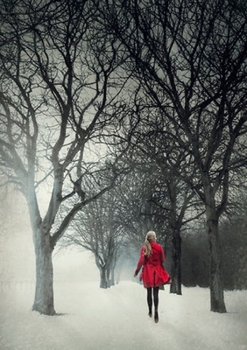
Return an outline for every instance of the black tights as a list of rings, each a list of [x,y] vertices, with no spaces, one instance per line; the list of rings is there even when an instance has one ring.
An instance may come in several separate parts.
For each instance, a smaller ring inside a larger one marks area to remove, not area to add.
[[[153,296],[155,311],[158,311],[159,295],[159,287],[155,287],[151,288],[147,288],[147,301],[150,314],[152,311],[152,289],[153,291]]]

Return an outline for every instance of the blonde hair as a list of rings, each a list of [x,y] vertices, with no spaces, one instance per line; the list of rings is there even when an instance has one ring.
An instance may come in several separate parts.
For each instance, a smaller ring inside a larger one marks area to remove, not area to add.
[[[152,253],[152,248],[150,243],[155,241],[156,239],[156,235],[154,231],[149,231],[146,235],[145,239],[144,250],[144,256],[150,256]]]

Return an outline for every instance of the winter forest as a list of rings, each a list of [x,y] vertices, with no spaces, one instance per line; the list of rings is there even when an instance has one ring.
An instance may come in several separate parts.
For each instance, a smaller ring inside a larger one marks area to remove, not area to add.
[[[247,3],[241,0],[68,0],[0,0],[0,221],[0,297],[0,346],[2,350],[19,349],[138,349],[159,348],[166,341],[170,350],[183,349],[246,350],[247,296],[247,76]],[[164,318],[157,326],[147,320],[145,289],[133,275],[145,235],[153,229],[166,254],[166,267],[173,281],[160,292]],[[144,340],[147,332],[158,332],[156,338]],[[102,327],[97,343],[94,339],[97,329]],[[38,338],[30,337],[29,325]],[[48,343],[52,337],[56,337],[56,343]],[[85,332],[79,326],[83,319]],[[229,338],[231,328],[235,333]]]

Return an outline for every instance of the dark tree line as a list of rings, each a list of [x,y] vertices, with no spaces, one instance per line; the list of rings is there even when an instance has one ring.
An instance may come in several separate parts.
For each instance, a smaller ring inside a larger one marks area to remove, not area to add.
[[[219,235],[220,243],[222,248],[221,252],[222,268],[222,278],[224,290],[241,290],[247,288],[247,270],[246,257],[247,247],[246,224],[246,212],[244,217],[235,213],[230,219],[226,219],[219,225]],[[207,234],[205,230],[205,225],[201,223],[188,234],[182,237],[182,254],[181,258],[182,264],[182,281],[183,285],[190,287],[194,286],[209,287],[210,283],[208,251],[208,245]]]

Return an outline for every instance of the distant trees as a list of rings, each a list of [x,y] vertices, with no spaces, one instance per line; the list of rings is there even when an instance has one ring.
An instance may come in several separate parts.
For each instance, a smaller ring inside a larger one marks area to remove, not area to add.
[[[247,285],[246,272],[247,274],[246,263],[247,237],[246,232],[246,184],[245,169],[237,174],[241,176],[234,176],[231,180],[231,189],[229,199],[229,203],[226,211],[222,216],[219,225],[219,239],[221,247],[222,275],[222,282],[225,290],[246,289]],[[206,233],[204,218],[202,217],[194,223],[190,224],[182,236],[182,283],[186,286],[193,286],[198,285],[202,287],[208,287],[210,284],[207,231]]]
[[[247,289],[247,264],[246,257],[247,247],[246,224],[246,207],[242,201],[243,209],[245,208],[245,214],[240,213],[232,213],[230,217],[225,217],[223,221],[219,226],[219,238],[222,249],[221,251],[222,271],[222,281],[224,290],[236,290]],[[182,234],[182,281],[183,285],[190,287],[197,285],[201,287],[209,287],[210,283],[208,251],[208,244],[207,233],[205,229],[205,225],[201,222],[186,233]]]
[[[194,165],[193,176],[189,176],[186,181],[197,194],[205,207],[210,256],[210,294],[212,311],[225,312],[221,266],[218,221],[226,208],[229,188],[229,179],[232,172],[246,164],[247,157],[245,135],[247,131],[246,120],[247,43],[245,39],[247,32],[247,8],[242,2],[222,1],[193,1],[183,0],[174,2],[157,0],[149,2],[128,0],[124,2],[100,2],[101,16],[107,24],[107,30],[113,33],[127,50],[131,58],[132,65],[135,69],[134,76],[142,85],[140,92],[150,101],[149,106],[160,111],[160,120],[169,120],[171,126],[168,133],[177,144],[177,148],[191,157]],[[170,158],[170,164],[182,178],[184,173],[184,168],[176,168],[176,159]],[[186,173],[190,170],[187,166]]]
[[[146,173],[136,169],[133,170],[117,181],[117,185],[113,189],[85,207],[77,214],[72,223],[70,229],[64,236],[60,243],[62,247],[66,247],[70,245],[78,245],[92,252],[95,258],[96,264],[100,272],[100,288],[106,288],[114,284],[114,271],[120,256],[127,252],[134,251],[139,251],[148,230],[157,230],[157,235],[160,243],[164,245],[166,229],[165,231],[166,218],[163,211],[160,210],[152,200],[153,195],[155,190],[159,190],[157,186],[158,182],[155,178],[154,174]],[[87,188],[85,184],[84,188]]]
[[[182,282],[184,286],[189,287],[199,286],[208,288],[210,285],[210,264],[208,254],[209,249],[208,244],[208,239],[205,224],[201,221],[191,228],[191,230],[185,231],[182,236],[182,254],[181,258],[182,272]]]
[[[99,198],[95,201],[90,203],[81,210],[76,216],[71,226],[71,229],[67,232],[62,240],[61,244],[66,247],[70,245],[80,246],[87,250],[91,251],[94,256],[96,264],[100,272],[100,288],[107,288],[114,284],[114,274],[117,261],[119,259],[123,245],[124,238],[124,233],[121,226],[116,223],[116,208],[118,204],[118,200],[112,191],[110,191]]]
[[[117,213],[117,221],[124,231],[127,239],[131,245],[139,250],[144,241],[146,234],[149,230],[155,230],[157,233],[157,237],[161,244],[165,245],[167,229],[166,231],[167,218],[166,214],[155,202],[155,197],[160,190],[160,183],[158,171],[147,159],[144,165],[140,159],[136,158],[136,165],[133,171],[128,174],[119,185],[114,190],[118,199],[116,207]]]

